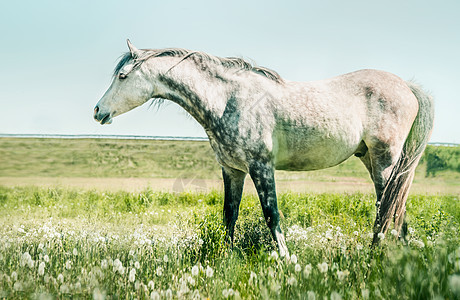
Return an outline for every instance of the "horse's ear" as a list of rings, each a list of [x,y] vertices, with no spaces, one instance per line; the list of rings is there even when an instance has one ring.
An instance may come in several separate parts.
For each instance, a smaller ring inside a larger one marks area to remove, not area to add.
[[[127,44],[133,58],[135,58],[139,57],[140,52],[139,49],[138,49],[131,43],[129,39],[127,39]]]

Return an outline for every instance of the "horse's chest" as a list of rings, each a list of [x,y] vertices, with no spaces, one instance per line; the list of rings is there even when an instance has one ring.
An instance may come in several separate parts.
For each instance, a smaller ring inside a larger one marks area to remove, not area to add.
[[[240,145],[240,143],[234,142],[219,141],[215,138],[210,137],[210,142],[211,146],[214,151],[216,158],[218,162],[221,166],[240,170],[244,172],[248,172],[249,168],[248,169],[247,156],[246,151]]]

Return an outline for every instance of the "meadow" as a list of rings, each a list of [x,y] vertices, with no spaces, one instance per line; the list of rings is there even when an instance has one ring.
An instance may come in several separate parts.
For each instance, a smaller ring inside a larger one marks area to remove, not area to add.
[[[188,174],[207,179],[220,179],[219,169],[205,142],[144,141],[0,139],[0,225],[0,298],[15,299],[93,298],[98,299],[191,299],[458,299],[460,295],[460,210],[458,172],[451,169],[438,171],[435,177],[426,177],[425,163],[418,169],[416,180],[421,188],[408,199],[407,214],[410,234],[406,243],[401,242],[389,231],[378,248],[370,248],[375,209],[375,196],[369,192],[301,192],[282,190],[278,195],[283,227],[291,254],[290,259],[278,257],[263,218],[259,202],[253,193],[244,193],[233,248],[226,243],[222,223],[223,193],[218,189],[207,189],[203,191],[165,191],[149,186],[139,191],[116,189],[96,189],[91,187],[43,186],[38,180],[32,185],[14,185],[9,183],[10,177],[25,181],[29,178],[86,177],[89,181],[102,177],[172,178]],[[279,180],[343,181],[347,178],[355,178],[349,182],[368,181],[367,175],[355,159],[340,166],[318,172],[277,173]],[[421,192],[423,186],[434,186],[442,192]]]

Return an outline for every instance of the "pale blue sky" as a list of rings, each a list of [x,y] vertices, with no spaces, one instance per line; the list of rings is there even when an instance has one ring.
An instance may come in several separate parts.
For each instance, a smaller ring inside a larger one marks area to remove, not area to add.
[[[415,79],[434,94],[436,103],[435,129],[431,141],[460,143],[460,16],[460,1],[387,1],[337,1],[149,1],[40,1],[3,1],[0,5],[0,48],[2,67],[0,74],[0,133],[101,134],[165,135],[182,136],[205,136],[201,127],[174,103],[158,110],[143,106],[115,119],[112,125],[101,126],[92,119],[92,109],[110,84],[111,74],[118,57],[126,50],[126,37],[140,48],[179,47],[203,51],[220,56],[240,56],[254,60],[257,64],[277,70],[285,79],[302,81],[321,79],[364,68],[382,69],[396,74],[405,79]]]

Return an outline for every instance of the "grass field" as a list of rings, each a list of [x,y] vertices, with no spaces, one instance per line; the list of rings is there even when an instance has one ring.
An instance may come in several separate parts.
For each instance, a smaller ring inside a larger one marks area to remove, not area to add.
[[[407,208],[410,236],[407,244],[400,243],[389,231],[376,249],[370,249],[372,223],[375,215],[374,196],[370,191],[360,191],[360,183],[370,185],[367,172],[356,158],[338,167],[316,172],[277,172],[278,183],[290,182],[323,184],[324,192],[298,192],[283,188],[278,197],[283,227],[291,254],[290,261],[278,257],[262,216],[260,205],[253,193],[244,193],[233,249],[225,243],[222,225],[222,192],[210,185],[201,191],[161,191],[154,184],[160,181],[186,177],[219,181],[220,171],[206,143],[192,142],[92,140],[0,139],[0,267],[0,299],[52,299],[56,298],[133,299],[241,299],[458,299],[460,295],[460,209],[458,172],[441,172],[434,178],[425,178],[422,164],[416,178],[418,190],[409,197]],[[141,190],[94,187],[93,180],[123,180],[127,177],[136,180],[153,180]],[[64,178],[84,180],[81,186],[55,185],[53,181]],[[355,187],[341,192],[328,191],[328,182]]]

